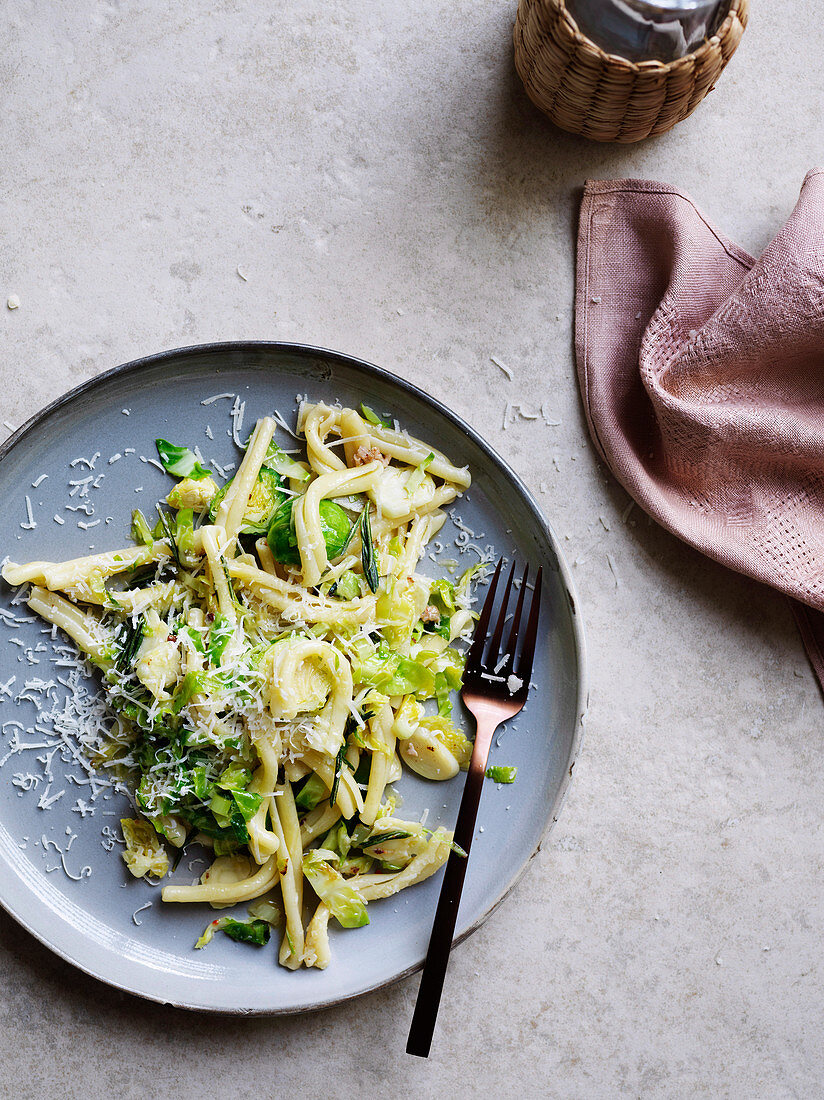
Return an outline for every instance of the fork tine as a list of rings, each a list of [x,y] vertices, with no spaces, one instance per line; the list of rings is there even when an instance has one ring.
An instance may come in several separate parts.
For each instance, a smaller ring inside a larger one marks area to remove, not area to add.
[[[531,603],[527,628],[516,675],[523,681],[526,688],[528,688],[531,676],[537,636],[538,623],[540,611],[542,576],[542,567],[539,567],[536,578],[534,591]]]
[[[528,562],[524,568],[516,607],[506,645],[507,660],[502,671],[507,676],[513,672],[518,638],[518,634],[529,573],[529,567]]]
[[[496,664],[498,660],[505,622],[513,581],[515,569],[514,559],[511,565],[507,582],[498,615],[494,632],[490,642],[489,654],[488,659],[492,664]]]
[[[466,657],[465,668],[467,672],[479,670],[486,640],[490,617],[494,603],[497,586],[503,562],[503,557],[498,562],[477,624],[474,631],[473,640]]]

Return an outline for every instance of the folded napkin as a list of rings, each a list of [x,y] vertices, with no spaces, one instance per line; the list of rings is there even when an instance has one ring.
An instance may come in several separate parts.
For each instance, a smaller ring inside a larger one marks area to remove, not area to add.
[[[587,182],[581,209],[578,245],[576,303],[576,350],[579,381],[592,437],[602,456],[624,488],[663,526],[718,562],[787,593],[818,680],[824,690],[824,168],[808,173],[792,216],[757,261],[719,232],[684,194],[664,184],[633,180]]]

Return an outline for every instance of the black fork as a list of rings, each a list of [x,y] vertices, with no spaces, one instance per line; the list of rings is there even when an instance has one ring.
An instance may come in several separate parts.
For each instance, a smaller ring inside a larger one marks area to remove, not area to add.
[[[542,569],[538,570],[530,603],[526,628],[522,641],[519,635],[528,584],[529,566],[524,566],[518,597],[505,647],[501,649],[516,568],[512,563],[492,636],[489,630],[502,568],[502,558],[498,563],[467,655],[462,693],[463,702],[476,719],[476,736],[454,834],[454,844],[466,854],[451,852],[446,868],[406,1048],[407,1053],[427,1058],[429,1053],[449,958],[492,738],[500,725],[520,712],[526,702],[534,657],[540,608]]]

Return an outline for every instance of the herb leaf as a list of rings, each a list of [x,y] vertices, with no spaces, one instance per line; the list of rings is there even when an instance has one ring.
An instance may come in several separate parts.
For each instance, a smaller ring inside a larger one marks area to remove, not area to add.
[[[330,806],[334,806],[337,798],[340,781],[346,750],[346,743],[344,740],[337,754],[335,768],[334,780],[329,798],[329,802]]]
[[[369,516],[369,506],[367,502],[362,512],[360,521],[362,545],[362,563],[364,574],[370,589],[374,593],[378,590],[379,578]]]
[[[364,841],[361,846],[362,849],[371,848],[389,841],[411,838],[412,834],[408,832],[399,830],[389,831],[373,834]]]
[[[124,625],[124,632],[119,656],[116,663],[117,668],[123,672],[131,672],[134,660],[143,640],[145,625],[144,617],[141,615],[135,624],[128,620]]]
[[[229,592],[231,601],[234,606],[242,610],[242,606],[236,594],[234,586],[225,558],[221,555],[221,562],[224,576]]]
[[[362,514],[352,521],[349,531],[339,551],[337,556],[341,557],[345,553],[352,541],[355,535],[360,529],[362,525]]]
[[[178,545],[175,536],[175,531],[170,518],[168,514],[158,505],[157,509],[162,527],[170,546],[174,560],[179,567],[181,567],[181,562]]]

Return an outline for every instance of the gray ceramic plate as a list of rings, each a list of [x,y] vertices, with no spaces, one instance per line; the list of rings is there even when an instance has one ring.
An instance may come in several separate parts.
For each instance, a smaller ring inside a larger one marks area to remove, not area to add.
[[[157,435],[194,446],[223,467],[239,459],[231,434],[231,397],[208,398],[228,392],[244,403],[243,438],[258,417],[277,409],[291,426],[298,394],[357,406],[362,402],[397,417],[411,433],[431,441],[473,472],[473,487],[455,510],[474,538],[449,521],[439,537],[442,559],[457,559],[461,569],[477,559],[472,544],[543,566],[545,581],[542,628],[529,703],[492,751],[491,761],[519,767],[512,786],[486,785],[457,927],[458,940],[478,926],[514,884],[554,818],[569,779],[580,733],[584,698],[584,639],[572,585],[554,536],[526,488],[470,427],[418,389],[369,364],[332,352],[298,345],[246,343],[193,347],[155,356],[104,373],[55,402],[14,434],[0,450],[0,558],[59,560],[128,544],[129,515],[136,505],[149,513],[170,488],[169,478],[150,463]],[[256,950],[218,936],[204,952],[193,951],[193,943],[213,914],[209,907],[163,906],[157,889],[129,877],[112,839],[127,805],[122,796],[98,796],[90,815],[90,791],[70,753],[54,747],[53,723],[42,717],[65,707],[67,669],[53,663],[58,644],[3,585],[0,602],[4,638],[0,646],[0,902],[25,928],[66,960],[109,984],[156,1001],[203,1010],[244,1013],[291,1013],[334,1004],[408,975],[422,964],[442,876],[370,907],[371,924],[364,929],[332,932],[333,961],[326,971],[289,972],[277,966],[274,945]],[[428,808],[427,826],[455,823],[463,780],[432,785],[408,773],[402,779],[403,816],[417,818]],[[203,868],[184,859],[174,877],[191,881]],[[445,570],[426,559],[433,576]]]

